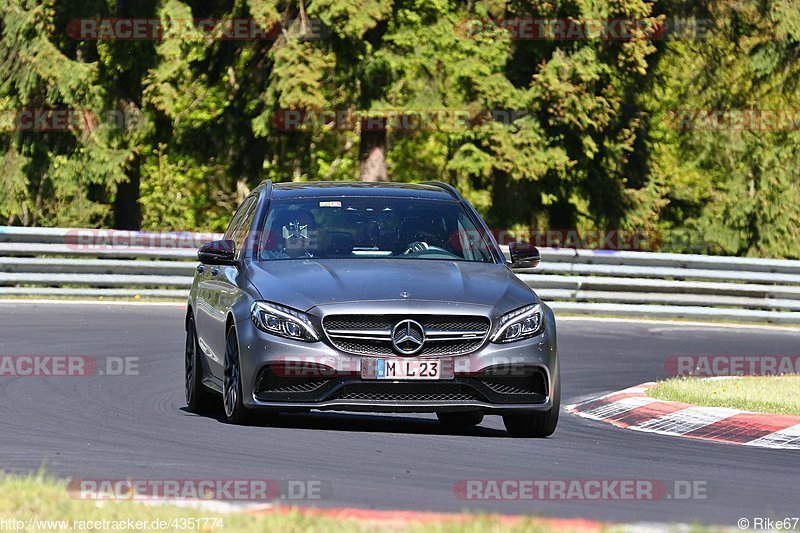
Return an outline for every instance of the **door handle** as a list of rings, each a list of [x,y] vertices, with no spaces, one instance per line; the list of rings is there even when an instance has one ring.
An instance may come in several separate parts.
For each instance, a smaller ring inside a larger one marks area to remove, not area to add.
[[[198,265],[196,269],[198,273],[203,273],[205,270],[205,266],[201,264],[199,265]]]

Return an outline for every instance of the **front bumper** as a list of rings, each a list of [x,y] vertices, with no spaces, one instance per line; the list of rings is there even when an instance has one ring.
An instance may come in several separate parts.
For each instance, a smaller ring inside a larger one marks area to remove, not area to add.
[[[280,411],[330,410],[380,412],[441,412],[478,410],[486,413],[497,414],[525,411],[547,411],[553,406],[554,383],[559,379],[558,370],[555,322],[551,311],[545,307],[546,328],[538,337],[507,344],[495,344],[487,342],[475,352],[467,355],[451,357],[454,370],[454,379],[428,380],[378,380],[361,378],[361,362],[374,357],[344,354],[324,342],[304,343],[276,337],[260,331],[248,319],[237,322],[244,405],[253,409]]]

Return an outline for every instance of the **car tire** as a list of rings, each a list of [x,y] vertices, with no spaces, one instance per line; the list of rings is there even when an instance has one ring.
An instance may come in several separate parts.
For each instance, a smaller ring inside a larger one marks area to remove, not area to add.
[[[542,412],[534,412],[522,414],[504,415],[503,419],[506,429],[510,436],[521,438],[541,438],[548,437],[553,434],[557,426],[559,416],[560,404],[560,381],[556,381],[553,398],[553,405],[549,410]]]
[[[239,425],[248,425],[252,420],[252,412],[245,407],[243,403],[241,371],[239,356],[238,341],[235,328],[232,325],[228,330],[226,341],[225,360],[223,380],[223,407],[226,418],[229,423]]]
[[[477,425],[481,423],[484,417],[483,413],[479,411],[468,411],[466,412],[437,412],[437,417],[440,423],[447,428],[456,430],[461,429],[466,429]]]
[[[195,325],[193,315],[187,320],[186,331],[185,358],[184,378],[185,382],[185,397],[188,411],[199,414],[209,412],[213,407],[216,399],[211,391],[202,383],[203,377],[203,373]]]

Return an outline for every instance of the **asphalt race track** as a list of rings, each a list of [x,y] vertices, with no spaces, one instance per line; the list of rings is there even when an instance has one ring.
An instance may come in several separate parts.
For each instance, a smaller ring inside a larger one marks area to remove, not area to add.
[[[447,433],[430,415],[366,415],[334,413],[282,416],[276,426],[238,427],[224,423],[221,416],[197,416],[183,410],[183,306],[145,306],[1,303],[0,308],[0,355],[77,355],[139,358],[138,375],[74,377],[0,377],[0,469],[15,472],[45,470],[60,476],[84,479],[321,479],[332,488],[332,497],[302,505],[446,511],[468,510],[634,522],[703,522],[735,527],[738,517],[797,517],[800,510],[800,456],[797,451],[761,449],[637,433],[563,414],[556,435],[546,440],[508,439],[499,417],[487,417],[479,427],[462,434]],[[664,359],[673,354],[799,355],[800,333],[764,329],[570,320],[558,323],[563,377],[563,405],[665,376]],[[640,501],[465,501],[454,496],[454,482],[467,479],[561,480],[584,479],[687,480],[706,482],[707,499]]]

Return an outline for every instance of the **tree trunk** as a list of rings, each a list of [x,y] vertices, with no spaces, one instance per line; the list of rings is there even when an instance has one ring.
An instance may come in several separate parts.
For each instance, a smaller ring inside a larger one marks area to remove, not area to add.
[[[492,185],[491,194],[492,202],[487,215],[487,221],[495,229],[499,231],[504,231],[508,229],[516,212],[516,204],[519,197],[519,191],[515,189],[514,184],[507,172],[493,167],[492,172]]]
[[[385,129],[374,131],[364,131],[362,128],[360,139],[359,153],[360,163],[360,177],[361,181],[371,182],[388,181],[386,157],[386,133]]]
[[[133,167],[130,172],[128,181],[123,182],[118,185],[117,191],[114,202],[115,229],[128,230],[137,230],[141,229],[141,209],[139,204],[140,188],[140,178],[138,165]]]

